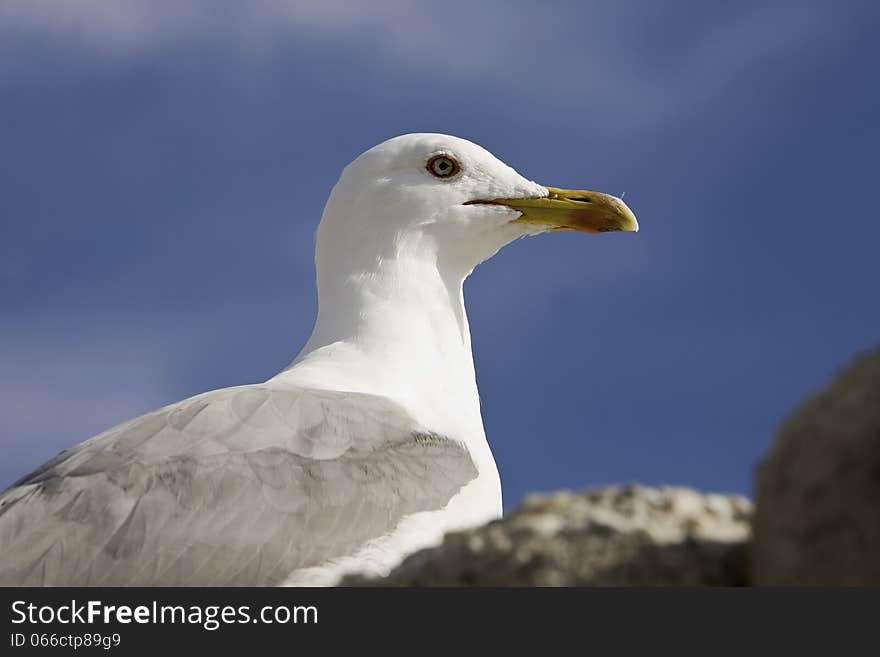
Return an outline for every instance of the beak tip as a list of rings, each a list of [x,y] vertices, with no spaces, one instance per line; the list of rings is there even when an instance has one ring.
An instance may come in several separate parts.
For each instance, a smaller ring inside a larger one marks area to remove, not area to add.
[[[623,230],[631,232],[639,232],[639,224],[635,215],[622,199],[615,197],[618,213],[624,220],[624,225]]]

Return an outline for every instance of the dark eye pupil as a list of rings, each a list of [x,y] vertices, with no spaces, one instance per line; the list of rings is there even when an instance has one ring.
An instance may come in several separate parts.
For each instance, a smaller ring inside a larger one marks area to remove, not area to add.
[[[428,170],[438,177],[449,177],[454,175],[459,171],[457,161],[446,156],[437,156],[428,162]]]

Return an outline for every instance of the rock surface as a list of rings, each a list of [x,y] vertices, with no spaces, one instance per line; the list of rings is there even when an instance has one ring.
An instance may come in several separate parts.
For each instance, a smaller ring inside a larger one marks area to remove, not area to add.
[[[755,585],[880,585],[880,347],[858,357],[830,386],[803,404],[783,425],[772,448],[758,470],[752,578]]]
[[[705,495],[683,488],[650,488],[639,486],[616,486],[579,493],[565,492],[529,498],[521,508],[499,520],[473,530],[448,534],[442,545],[411,555],[386,578],[372,580],[353,575],[343,579],[341,585],[424,586],[459,586],[702,585],[745,585],[751,504],[743,497],[713,494]]]
[[[698,493],[690,489],[617,486],[579,493],[560,493],[529,498],[520,509],[483,527],[448,535],[441,546],[411,555],[386,578],[372,579],[349,575],[342,585],[423,586],[727,585],[880,585],[880,347],[859,356],[829,387],[808,400],[786,420],[757,472],[757,492],[754,518],[750,502],[743,497]]]

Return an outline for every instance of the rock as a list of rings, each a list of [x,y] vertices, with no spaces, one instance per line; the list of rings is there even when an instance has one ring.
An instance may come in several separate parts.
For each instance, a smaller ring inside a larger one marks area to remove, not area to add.
[[[472,530],[447,535],[442,545],[413,554],[387,577],[374,580],[353,576],[343,578],[341,585],[426,586],[467,585],[492,586],[665,585],[745,585],[747,545],[750,529],[751,503],[743,497],[716,494],[704,495],[686,488],[650,488],[632,485],[603,488],[581,493],[564,492],[532,497],[518,510],[501,519]]]
[[[880,347],[858,358],[827,388],[802,405],[783,425],[770,452],[758,469],[753,552],[753,582],[758,585],[880,585]]]

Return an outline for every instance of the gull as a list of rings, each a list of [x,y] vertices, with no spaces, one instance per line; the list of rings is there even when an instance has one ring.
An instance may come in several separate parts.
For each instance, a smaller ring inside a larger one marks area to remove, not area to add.
[[[268,381],[206,392],[126,422],[64,451],[0,494],[0,585],[131,585],[332,585],[348,572],[384,575],[408,553],[438,543],[444,534],[495,519],[502,514],[501,480],[483,428],[462,284],[475,267],[517,238],[555,230],[598,232],[639,230],[634,213],[618,198],[597,192],[546,187],[525,178],[480,146],[460,138],[438,134],[410,134],[393,138],[366,151],[344,169],[326,204],[317,232],[315,257],[319,305],[313,332],[293,363]]]

